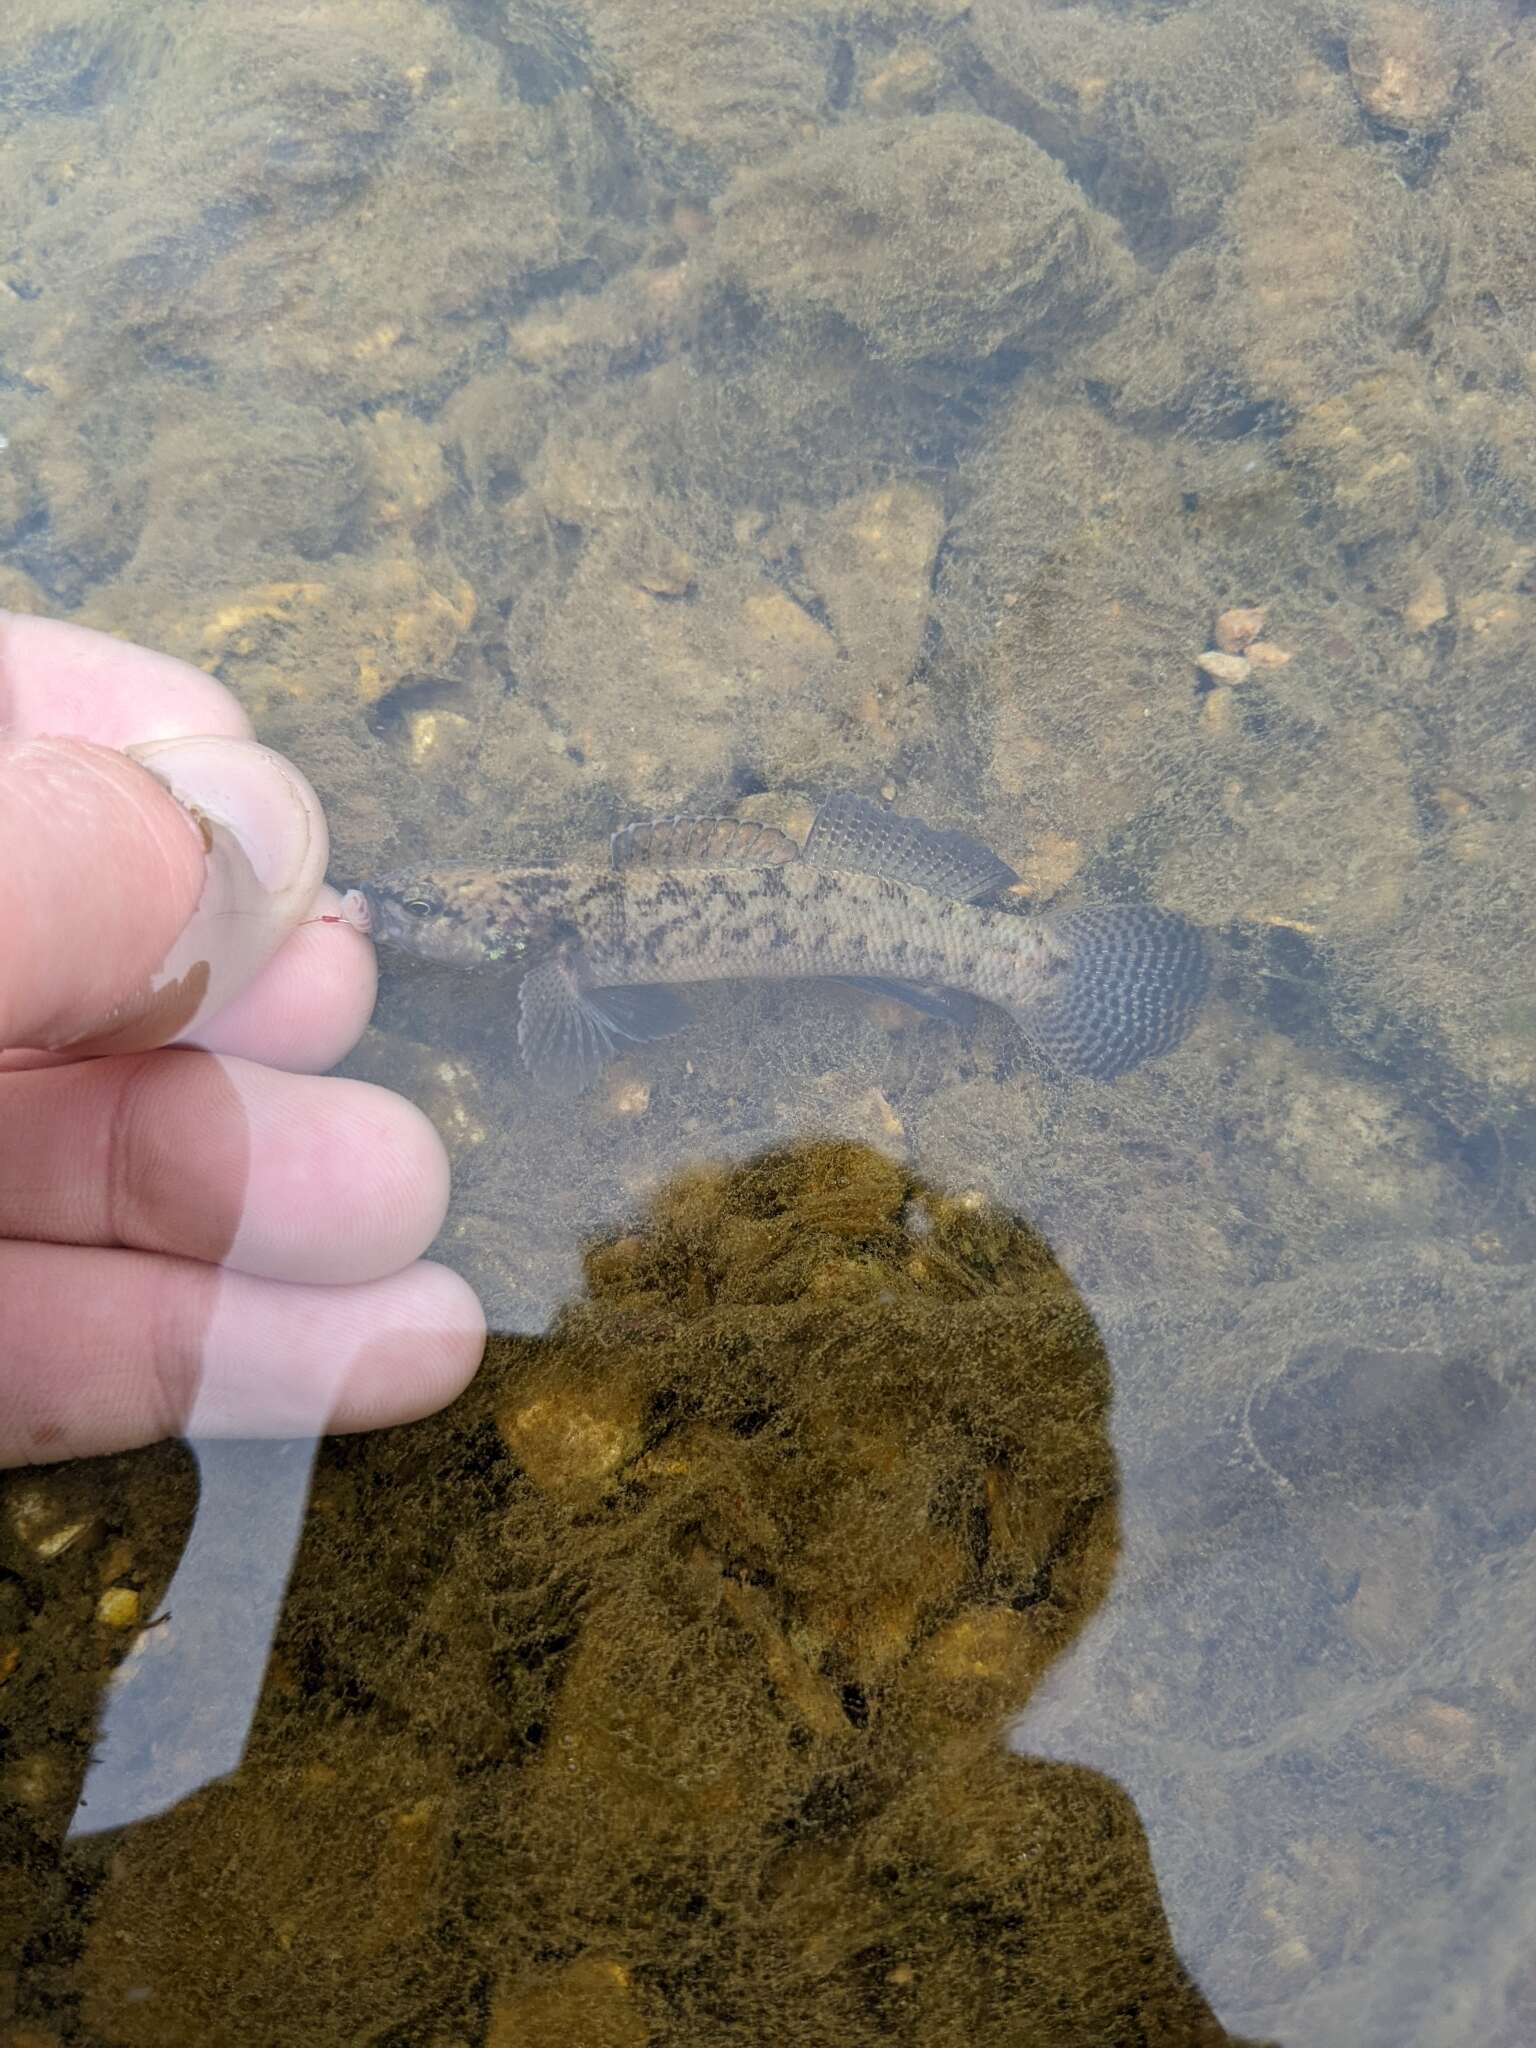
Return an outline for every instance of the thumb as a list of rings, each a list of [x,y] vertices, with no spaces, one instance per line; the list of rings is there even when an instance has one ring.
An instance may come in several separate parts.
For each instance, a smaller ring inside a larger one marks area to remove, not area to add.
[[[329,848],[320,805],[304,779],[281,757],[248,741],[210,737],[154,741],[125,754],[73,739],[0,740],[0,873],[6,884],[0,976],[0,1047],[122,1052],[165,1043],[212,1015],[249,981],[307,912],[323,878]]]

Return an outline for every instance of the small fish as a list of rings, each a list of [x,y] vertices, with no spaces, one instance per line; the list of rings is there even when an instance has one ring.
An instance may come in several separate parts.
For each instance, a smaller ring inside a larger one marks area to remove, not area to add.
[[[349,893],[342,914],[387,946],[448,965],[527,962],[520,989],[518,1043],[532,1075],[567,1092],[584,1088],[625,1048],[679,1032],[690,1014],[675,985],[733,979],[831,979],[900,999],[934,1016],[963,1020],[978,998],[1007,1010],[1034,1047],[1066,1071],[1107,1080],[1173,1048],[1189,1030],[1207,989],[1208,955],[1200,930],[1179,915],[1144,906],[1097,906],[1031,917],[982,902],[1018,877],[980,841],[887,813],[865,799],[840,794],[822,804],[804,847],[775,829],[725,818],[672,817],[629,826],[613,836],[610,869],[549,866],[424,870]]]

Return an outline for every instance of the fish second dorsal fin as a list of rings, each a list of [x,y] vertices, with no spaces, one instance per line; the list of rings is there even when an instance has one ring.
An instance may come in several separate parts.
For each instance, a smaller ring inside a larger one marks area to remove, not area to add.
[[[801,858],[797,843],[776,828],[729,818],[675,816],[632,823],[611,835],[611,860],[615,870],[641,866],[670,867],[763,867],[783,865]]]
[[[933,828],[918,820],[892,815],[866,799],[848,794],[827,798],[818,811],[803,852],[803,859],[821,867],[857,870],[918,886],[938,895],[961,901],[977,900],[1018,881],[1018,876],[985,844],[963,833]]]

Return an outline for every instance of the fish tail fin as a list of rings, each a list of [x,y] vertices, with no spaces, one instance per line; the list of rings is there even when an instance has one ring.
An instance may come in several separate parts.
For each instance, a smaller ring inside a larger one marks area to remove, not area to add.
[[[1046,928],[1055,960],[1038,996],[1012,1009],[1025,1035],[1059,1067],[1076,1074],[1108,1080],[1172,1049],[1188,1034],[1206,994],[1210,972],[1207,946],[1199,928],[1179,915],[1147,906],[1094,906],[1048,918]]]

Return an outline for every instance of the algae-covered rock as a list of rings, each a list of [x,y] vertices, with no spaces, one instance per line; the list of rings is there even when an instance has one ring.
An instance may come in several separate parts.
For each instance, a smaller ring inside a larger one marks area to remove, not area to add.
[[[1028,803],[1031,827],[1099,842],[1166,785],[1169,752],[1182,752],[1192,715],[1194,663],[1209,625],[1210,603],[1181,474],[1162,448],[1105,420],[1097,409],[1053,393],[1026,393],[1002,421],[974,472],[974,497],[955,522],[957,540],[939,590],[939,610],[953,643],[972,652],[985,685],[992,775],[999,795]],[[1080,744],[1086,721],[1094,736],[1091,749]]]
[[[905,364],[931,357],[979,360],[1004,347],[1051,348],[1073,338],[1112,310],[1130,283],[1133,267],[1113,224],[1095,210],[1044,150],[1000,122],[958,112],[861,124],[797,152],[792,161],[740,177],[721,200],[714,258],[719,277],[793,323],[843,321],[859,331],[877,355]]]
[[[550,437],[529,469],[530,495],[548,521],[566,530],[569,544],[532,572],[508,628],[508,651],[524,691],[543,705],[584,762],[622,787],[636,810],[677,808],[704,786],[724,787],[744,760],[772,787],[837,787],[855,780],[865,763],[926,739],[931,715],[927,693],[915,684],[931,608],[931,576],[945,517],[937,494],[910,480],[854,495],[826,508],[794,507],[773,523],[744,512],[727,529],[724,504],[658,489],[675,380],[669,366],[655,375],[656,441],[638,431],[645,414],[632,404],[624,432],[604,406]]]
[[[1122,221],[1135,247],[1156,250],[1182,245],[1214,224],[1258,130],[1275,120],[1304,111],[1319,140],[1345,136],[1355,116],[1348,89],[1319,59],[1326,9],[1292,0],[1213,0],[1178,8],[1112,10],[1094,6],[1020,7],[1015,0],[978,0],[968,26],[990,75],[983,97],[1063,160],[1101,205]]]
[[[390,0],[322,18],[300,0],[276,0],[258,12],[213,0],[172,34],[131,36],[98,57],[99,79],[113,83],[100,119],[112,165],[111,181],[67,167],[44,230],[31,223],[26,247],[34,366],[80,387],[108,385],[119,407],[146,377],[145,358],[242,376],[280,374],[286,394],[344,404],[387,397],[470,366],[500,328],[502,303],[541,269],[585,254],[596,235],[590,209],[566,209],[561,183],[605,176],[612,150],[579,92],[548,93],[538,105],[503,90],[497,54],[414,0]],[[78,291],[89,295],[91,322],[59,316]],[[41,31],[35,49],[61,40]]]
[[[1358,149],[1320,143],[1310,121],[1299,120],[1266,128],[1248,152],[1226,216],[1241,270],[1242,292],[1231,309],[1246,381],[1256,396],[1303,406],[1318,402],[1373,368],[1400,345],[1434,306],[1446,274],[1446,244],[1438,220],[1388,163]]]
[[[1536,346],[1536,214],[1530,199],[1536,180],[1536,45],[1528,26],[1523,37],[1496,42],[1482,64],[1473,100],[1453,125],[1437,165],[1433,199],[1442,214],[1450,240],[1451,260],[1443,306],[1433,332],[1434,348],[1462,392],[1497,392],[1504,402],[1529,387],[1530,365]]]
[[[1285,442],[1286,453],[1311,488],[1328,499],[1333,529],[1344,544],[1361,545],[1384,537],[1403,538],[1414,534],[1433,511],[1447,452],[1447,424],[1430,403],[1427,380],[1418,360],[1404,352],[1381,373],[1359,381],[1303,410]]]
[[[824,107],[833,37],[828,24],[808,18],[809,10],[774,0],[736,0],[702,9],[689,0],[580,0],[589,29],[594,67],[614,101],[632,111],[643,148],[671,177],[706,189],[734,167],[779,155],[800,140]]]
[[[216,403],[182,394],[157,422],[142,477],[144,518],[134,555],[122,573],[128,585],[153,588],[157,603],[195,604],[210,591],[239,579],[251,582],[301,574],[305,564],[330,558],[343,546],[362,507],[365,485],[359,436],[318,409],[285,404],[266,395],[242,406],[227,392]]]
[[[1359,22],[1348,43],[1349,75],[1363,107],[1372,117],[1392,127],[1415,133],[1433,133],[1446,126],[1460,81],[1457,54],[1451,43],[1449,11],[1428,4],[1406,5],[1402,0],[1366,0]],[[1486,31],[1490,24],[1485,14],[1481,25]]]
[[[444,1418],[338,1449],[327,1461],[246,1765],[235,1779],[134,1830],[98,1865],[84,1971],[92,2032],[128,2048],[396,2037],[689,2048],[780,2040],[1097,2048],[1230,2042],[1174,1956],[1135,1808],[1105,1776],[1006,1754],[1002,1725],[1099,1608],[1119,1550],[1107,1361],[1088,1311],[1038,1235],[976,1198],[950,1196],[860,1145],[825,1141],[682,1176],[586,1257],[586,1286],[544,1336],[501,1341],[478,1385]]]

